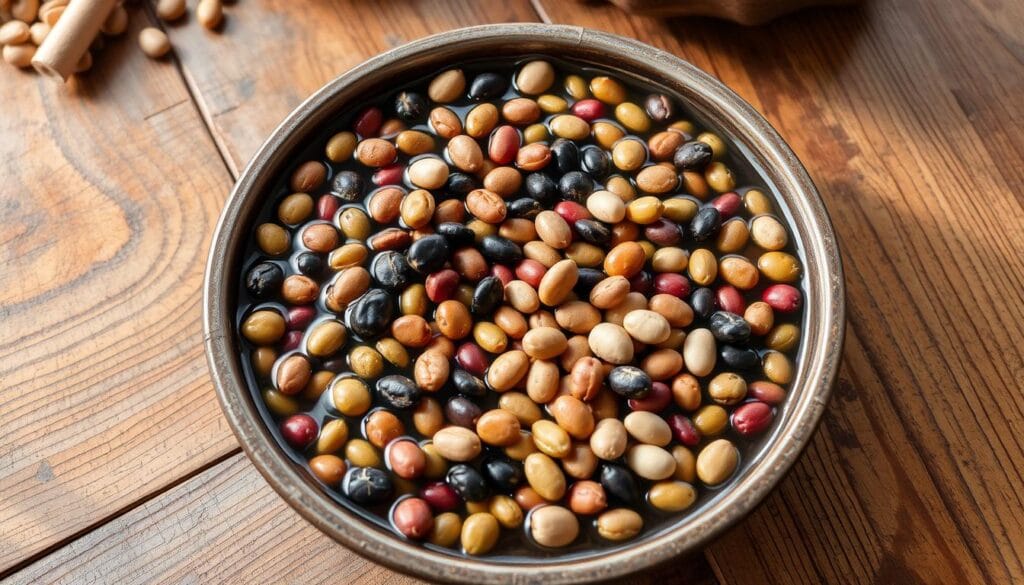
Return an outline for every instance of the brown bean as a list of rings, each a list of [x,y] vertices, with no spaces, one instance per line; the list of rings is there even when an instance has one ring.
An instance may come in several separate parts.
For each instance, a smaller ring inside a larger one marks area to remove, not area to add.
[[[725,281],[741,290],[749,290],[755,287],[759,280],[759,273],[758,269],[751,261],[744,257],[738,256],[727,256],[720,260],[718,268],[718,273]]]
[[[673,190],[678,186],[679,182],[678,176],[673,168],[669,166],[657,165],[652,165],[643,169],[637,174],[636,179],[637,186],[643,191],[647,193],[664,194]]]
[[[586,442],[578,442],[573,444],[569,454],[562,458],[562,465],[566,474],[576,479],[586,479],[592,477],[598,464],[598,459],[591,450],[589,446]]]
[[[557,393],[560,380],[558,366],[552,362],[542,360],[538,360],[533,362],[530,366],[528,374],[526,387],[527,393],[531,400],[539,404],[544,404],[551,401]]]
[[[565,493],[566,483],[564,475],[556,463],[548,456],[542,453],[533,453],[527,457],[524,463],[524,473],[528,483],[540,496],[549,501],[556,501],[561,499]]]
[[[523,338],[523,350],[532,358],[546,360],[554,358],[564,352],[567,346],[567,341],[565,336],[559,329],[548,327],[543,327],[529,330]]]
[[[514,194],[520,189],[522,182],[522,175],[517,169],[507,166],[501,166],[488,171],[483,180],[484,188],[494,192],[505,198]]]
[[[675,327],[685,327],[692,323],[694,314],[692,309],[686,302],[679,298],[669,294],[655,294],[649,301],[649,309],[659,314],[666,319],[670,326]]]
[[[426,346],[430,341],[432,337],[432,333],[429,325],[425,319],[418,315],[405,315],[395,320],[391,326],[391,335],[399,342],[407,347],[421,348]]]
[[[474,138],[481,138],[490,134],[497,124],[499,116],[497,108],[493,104],[485,103],[477,106],[470,110],[466,117],[465,126],[465,133]]]
[[[431,112],[429,118],[430,126],[438,136],[446,139],[450,139],[462,133],[462,124],[460,118],[453,112],[447,108],[443,107],[436,107]]]
[[[539,119],[541,114],[540,108],[537,102],[528,98],[515,98],[505,102],[502,106],[501,111],[503,118],[511,124],[519,126],[531,124]]]
[[[633,343],[627,331],[621,326],[606,322],[600,324],[593,328],[588,337],[588,341],[590,348],[596,356],[613,364],[627,364],[632,361],[634,353]]]
[[[762,301],[757,301],[749,305],[744,312],[744,319],[750,326],[752,335],[767,335],[771,330],[774,323],[774,312],[770,305]]]
[[[581,515],[591,515],[596,514],[604,510],[607,506],[607,500],[604,489],[599,483],[592,481],[580,481],[575,483],[570,487],[568,497],[570,509],[575,513]]]
[[[697,476],[707,485],[718,485],[728,479],[734,472],[738,463],[738,452],[735,446],[727,439],[718,439],[704,447],[698,455],[696,463]]]
[[[546,167],[551,162],[551,153],[547,144],[538,142],[538,143],[529,144],[519,149],[515,159],[516,167],[525,171],[537,171]]]
[[[619,508],[604,512],[598,517],[597,526],[598,534],[607,540],[617,542],[632,539],[643,529],[643,521],[641,516],[634,511],[626,508]]]
[[[555,212],[550,210],[546,210],[540,212],[534,220],[537,234],[545,244],[557,250],[567,248],[572,242],[572,231],[565,219]]]
[[[338,486],[346,471],[346,466],[344,461],[340,458],[334,455],[328,454],[321,454],[309,459],[309,466],[315,476],[329,486]]]
[[[334,320],[327,320],[319,323],[313,327],[307,335],[306,344],[306,350],[311,357],[323,358],[331,355],[338,351],[345,343],[347,339],[347,330],[341,322]]]
[[[386,140],[378,138],[369,138],[360,142],[357,147],[355,153],[356,159],[364,165],[375,168],[379,168],[387,165],[394,161],[396,156],[397,150],[394,145]]]
[[[556,306],[562,303],[572,291],[578,281],[578,266],[571,260],[562,260],[550,268],[543,277],[538,288],[538,295],[542,303],[551,306]]]
[[[277,389],[284,394],[289,395],[293,395],[303,390],[303,389],[309,381],[312,375],[312,367],[310,361],[303,355],[299,353],[294,353],[282,359],[278,366],[275,379]]]
[[[400,419],[390,412],[385,410],[377,410],[369,415],[365,420],[364,432],[367,439],[370,443],[379,448],[383,448],[394,439],[404,434],[405,430],[404,425]]]
[[[466,206],[469,212],[479,219],[489,224],[499,224],[505,219],[507,212],[507,207],[499,194],[483,189],[475,189],[466,196]]]
[[[448,357],[436,351],[426,351],[417,358],[414,369],[414,378],[417,385],[424,390],[428,392],[435,392],[441,389],[447,381],[449,376],[450,368]]]
[[[428,87],[427,93],[430,99],[438,103],[448,103],[457,100],[465,90],[466,82],[465,75],[461,69],[450,69],[439,74],[432,79]]]
[[[482,448],[480,438],[471,430],[456,426],[450,426],[437,431],[432,438],[432,443],[440,455],[449,461],[462,462],[472,460],[480,453]]]
[[[460,135],[451,139],[446,146],[446,150],[449,158],[456,167],[461,170],[470,173],[475,173],[481,169],[483,164],[483,153],[477,141],[471,137],[466,135]]]
[[[592,413],[585,403],[570,395],[561,395],[548,405],[549,411],[560,427],[564,429],[573,437],[577,439],[587,439],[594,430],[595,422]]]
[[[442,408],[439,402],[433,398],[429,397],[423,397],[415,409],[412,416],[413,424],[418,433],[425,436],[431,437],[443,427],[444,423],[444,417]]]
[[[495,517],[486,512],[480,512],[469,515],[463,524],[460,538],[463,549],[469,555],[482,555],[490,551],[496,545],[500,532],[500,527]]]
[[[626,278],[630,278],[638,273],[642,268],[646,258],[643,248],[635,242],[624,242],[614,247],[606,256],[604,263],[604,270],[610,276],[622,276]]]
[[[569,510],[560,506],[548,505],[537,508],[530,514],[530,533],[534,541],[544,547],[558,548],[568,546],[579,536],[579,522],[576,516]]]
[[[578,360],[593,355],[590,349],[588,336],[576,335],[567,339],[567,348],[560,358],[560,365],[567,371],[571,371]]]
[[[541,419],[531,425],[532,441],[537,450],[552,457],[562,458],[569,455],[572,447],[571,439],[567,431],[556,423],[546,419]]]
[[[583,401],[589,401],[595,397],[603,385],[605,374],[604,366],[597,358],[589,357],[583,357],[576,361],[571,371],[570,378],[570,391],[572,396]]]
[[[436,209],[435,199],[430,192],[423,189],[416,189],[408,194],[401,200],[400,207],[400,214],[404,222],[412,229],[419,229],[428,226],[435,213]]]
[[[628,279],[623,276],[611,276],[600,281],[592,290],[589,298],[592,305],[600,309],[610,309],[620,304],[630,292],[630,285]]]
[[[641,368],[655,381],[662,381],[670,379],[682,370],[683,366],[683,357],[678,351],[671,349],[659,349],[647,355],[641,363]]]
[[[518,418],[511,412],[500,408],[485,412],[478,420],[476,424],[477,434],[484,443],[497,446],[511,446],[519,441],[520,425]]]
[[[508,392],[501,395],[498,404],[500,408],[513,414],[517,419],[521,426],[529,426],[543,417],[537,404],[530,399],[527,395],[519,392]]]
[[[510,307],[503,305],[496,310],[494,314],[494,323],[509,337],[513,339],[522,339],[528,331],[528,325],[526,320],[520,312]]]
[[[554,312],[555,318],[561,328],[576,334],[587,334],[595,326],[601,322],[602,317],[600,311],[590,304],[582,301],[572,301],[561,304]]]
[[[521,350],[514,350],[502,354],[493,361],[486,374],[487,380],[491,388],[497,392],[503,392],[511,389],[523,379],[530,367],[529,356]]]

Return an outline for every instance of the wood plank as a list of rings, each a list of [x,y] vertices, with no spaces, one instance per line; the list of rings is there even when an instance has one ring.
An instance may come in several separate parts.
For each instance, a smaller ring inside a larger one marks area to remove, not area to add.
[[[538,0],[541,15],[554,22],[578,24],[636,37],[684,57],[723,80],[767,116],[806,164],[822,192],[842,242],[848,289],[850,331],[845,365],[832,407],[806,456],[758,512],[709,550],[720,579],[729,583],[860,582],[1014,582],[1024,578],[1024,509],[1019,488],[1024,468],[1021,407],[1012,389],[1019,388],[1023,337],[1019,291],[1024,277],[1022,211],[1019,192],[1021,117],[1017,107],[1024,70],[1019,50],[1024,18],[1012,2],[987,2],[984,9],[948,2],[868,2],[862,8],[813,11],[786,18],[766,28],[748,29],[703,19],[662,21],[628,16],[606,5],[584,10],[558,1]]]
[[[210,234],[231,180],[173,62],[148,60],[133,42],[145,16],[140,14],[124,38],[110,43],[89,74],[64,87],[33,74],[6,67],[0,76],[0,100],[7,108],[0,120],[0,207],[3,219],[0,229],[0,459],[0,572],[65,540],[234,448],[234,441],[216,406],[204,362],[200,321],[200,286]]]
[[[244,456],[239,453],[74,541],[14,575],[10,583],[52,584],[101,582],[112,583],[277,583],[290,584],[331,582],[361,585],[373,583],[408,584],[424,582],[389,571],[336,544],[293,511],[266,483]],[[658,582],[684,582],[695,585],[715,583],[712,575],[691,565],[665,567],[647,578],[632,579],[626,582],[635,585]]]

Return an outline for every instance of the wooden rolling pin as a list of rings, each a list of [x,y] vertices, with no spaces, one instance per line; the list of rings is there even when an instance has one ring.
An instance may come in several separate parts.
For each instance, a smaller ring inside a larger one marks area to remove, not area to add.
[[[73,73],[77,64],[89,48],[99,32],[103,23],[117,4],[118,0],[71,0],[52,29],[36,52],[32,60],[33,67],[40,73],[52,78],[64,81]]]

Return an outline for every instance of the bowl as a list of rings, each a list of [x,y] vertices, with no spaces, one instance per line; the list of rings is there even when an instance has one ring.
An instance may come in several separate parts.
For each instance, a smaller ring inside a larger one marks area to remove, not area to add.
[[[827,404],[841,356],[844,325],[844,301],[842,271],[834,232],[818,193],[800,162],[771,126],[752,107],[718,81],[683,60],[634,40],[578,27],[531,24],[502,24],[456,30],[421,39],[373,58],[333,80],[300,105],[273,132],[242,173],[226,203],[213,238],[204,285],[204,325],[207,355],[215,387],[225,415],[247,455],[273,488],[307,520],[345,546],[387,567],[428,579],[469,583],[565,583],[612,579],[697,551],[749,513],[780,481],[808,443]],[[728,487],[701,501],[681,521],[623,545],[570,556],[539,559],[527,564],[487,558],[461,558],[436,552],[404,540],[338,505],[284,453],[259,413],[244,379],[234,324],[241,253],[270,186],[309,139],[338,114],[359,106],[359,98],[387,90],[394,79],[420,77],[459,61],[487,56],[506,58],[542,53],[564,60],[597,66],[632,80],[665,87],[682,98],[687,108],[739,149],[771,191],[787,220],[805,270],[804,337],[790,394],[769,434],[750,451]]]

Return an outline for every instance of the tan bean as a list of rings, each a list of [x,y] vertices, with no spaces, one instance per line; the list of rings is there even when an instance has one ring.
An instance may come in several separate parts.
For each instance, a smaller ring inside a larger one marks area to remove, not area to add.
[[[466,134],[474,138],[481,138],[487,136],[494,129],[497,124],[499,117],[497,108],[493,104],[487,103],[483,103],[473,108],[466,116],[465,129]]]
[[[723,280],[741,290],[749,290],[755,287],[759,280],[759,274],[758,269],[751,261],[744,257],[736,256],[726,256],[720,260],[718,268],[718,273]]]
[[[529,329],[528,324],[524,316],[518,311],[508,306],[503,305],[496,310],[493,317],[496,325],[509,337],[513,339],[522,339]]]
[[[537,448],[530,433],[521,430],[519,441],[515,444],[504,449],[504,453],[513,460],[522,461],[531,453],[537,452]]]
[[[451,512],[445,512],[435,517],[431,532],[427,540],[432,544],[448,548],[452,546],[459,541],[462,528],[462,520],[458,514]]]
[[[623,327],[631,337],[643,343],[656,344],[665,341],[671,333],[671,327],[666,318],[657,312],[645,309],[639,309],[627,313],[623,320]]]
[[[529,426],[542,418],[542,414],[536,403],[525,394],[518,392],[508,392],[501,395],[498,404],[500,408],[513,414],[517,419],[521,426]]]
[[[527,332],[522,341],[523,349],[531,358],[544,360],[548,360],[556,357],[565,351],[567,344],[566,336],[558,329],[550,327],[538,327]]]
[[[496,544],[500,534],[500,527],[496,518],[488,512],[480,512],[469,515],[463,523],[460,538],[463,549],[469,555],[482,555],[490,551]]]
[[[577,439],[587,439],[594,430],[595,422],[592,414],[585,403],[570,395],[561,395],[548,405],[548,409],[560,427],[564,429],[573,437]]]
[[[529,356],[523,351],[515,350],[501,354],[495,359],[487,371],[487,380],[491,388],[498,392],[503,392],[511,389],[522,380],[530,368]]]
[[[560,365],[567,371],[571,371],[577,362],[581,359],[593,355],[590,350],[588,336],[576,335],[567,339],[567,348],[560,358]]]
[[[628,540],[636,536],[643,529],[643,521],[641,516],[635,511],[625,508],[620,508],[604,512],[598,517],[597,526],[598,533],[601,537],[614,542]]]
[[[535,542],[545,547],[558,548],[567,546],[575,540],[579,533],[579,522],[573,512],[560,506],[548,505],[537,508],[530,513],[530,533]]]
[[[450,426],[437,431],[432,438],[433,445],[439,454],[449,461],[462,462],[471,460],[480,454],[482,448],[480,437],[471,430],[456,426]]]
[[[505,166],[501,166],[490,170],[485,176],[483,182],[484,188],[494,192],[504,197],[508,197],[514,194],[520,189],[522,182],[522,175],[516,168]]]
[[[623,423],[629,434],[639,442],[664,447],[672,440],[672,432],[667,422],[655,413],[643,411],[635,411],[626,416]]]
[[[583,140],[589,136],[590,132],[590,125],[584,120],[572,114],[561,114],[556,116],[548,123],[552,133],[556,136],[567,139],[577,141]]]
[[[665,194],[676,189],[679,183],[679,179],[674,168],[659,164],[646,167],[639,172],[636,177],[637,187],[646,193]]]
[[[691,450],[684,446],[680,445],[675,445],[671,450],[672,455],[676,462],[676,470],[673,477],[678,480],[691,483],[696,479],[696,457]]]
[[[410,182],[415,186],[424,189],[437,189],[443,186],[447,180],[449,173],[449,167],[444,161],[437,157],[432,156],[429,156],[418,159],[408,166],[407,173]],[[359,152],[357,148],[357,157]]]
[[[788,243],[788,236],[785,228],[778,219],[770,215],[760,215],[751,220],[750,227],[750,236],[754,243],[766,250],[782,250]]]
[[[414,378],[417,385],[424,390],[428,392],[435,392],[441,389],[448,379],[450,371],[450,366],[448,357],[436,351],[426,351],[417,358],[414,368]]]
[[[697,493],[691,484],[678,481],[661,481],[652,486],[648,494],[648,500],[655,508],[667,512],[680,512],[687,509],[696,501]]]
[[[462,124],[460,118],[453,112],[447,108],[443,107],[436,107],[431,112],[429,118],[430,126],[438,136],[446,139],[450,139],[459,135],[462,131]]]
[[[592,477],[598,464],[598,459],[586,442],[573,443],[569,454],[562,458],[562,465],[565,472],[568,476],[577,479],[586,479]]]
[[[523,523],[524,515],[522,510],[514,498],[504,495],[498,495],[491,498],[488,506],[488,510],[498,521],[502,527],[509,529],[514,529],[518,527]]]
[[[726,429],[728,422],[728,414],[726,410],[718,405],[707,405],[702,407],[693,415],[692,420],[694,426],[702,436],[714,436],[720,434]]]
[[[565,493],[566,487],[565,477],[559,467],[549,456],[542,453],[533,453],[527,457],[524,463],[524,473],[528,483],[539,495],[549,501],[556,501],[561,499]]]
[[[626,450],[628,437],[626,429],[622,422],[615,418],[606,418],[597,422],[594,430],[590,437],[589,442],[591,449],[596,456],[604,460],[615,460],[622,456]]]
[[[555,79],[555,71],[551,64],[545,61],[535,60],[524,65],[517,74],[515,79],[516,87],[523,93],[533,95],[539,95],[551,87]]]
[[[732,476],[738,464],[739,456],[736,448],[728,439],[718,439],[704,447],[698,455],[696,463],[696,472],[701,481],[708,485],[717,485],[722,483]]]
[[[464,304],[458,301],[449,299],[441,302],[435,311],[434,318],[441,334],[451,339],[456,340],[464,338],[470,333],[472,326],[472,318],[468,309]]]
[[[510,411],[498,408],[488,411],[481,415],[476,424],[477,434],[484,443],[497,446],[512,446],[520,440],[520,424],[518,418]]]
[[[560,215],[550,210],[540,211],[534,221],[537,234],[545,244],[555,249],[566,249],[572,242],[572,232],[570,227],[567,223]]]
[[[717,277],[718,273],[718,263],[713,253],[709,250],[701,248],[691,252],[688,264],[688,272],[691,279],[700,286],[707,286],[712,284]]]
[[[532,313],[536,311],[540,308],[540,301],[535,289],[526,282],[519,280],[514,280],[505,286],[505,299],[514,308],[518,311],[525,313]]]
[[[550,268],[544,275],[538,288],[538,295],[542,303],[549,306],[556,306],[562,303],[572,291],[577,282],[578,276],[578,267],[572,260],[562,260]]]
[[[763,357],[763,370],[766,377],[772,382],[779,384],[787,384],[792,381],[794,373],[792,364],[786,356],[780,352],[772,350],[767,352]]]
[[[347,331],[343,324],[338,321],[332,320],[328,320],[319,323],[311,329],[307,337],[306,344],[306,349],[310,356],[322,358],[333,354],[343,346],[347,339]]]
[[[589,299],[591,304],[595,307],[601,309],[609,309],[617,306],[623,302],[630,291],[630,285],[628,279],[623,276],[611,276],[602,280],[592,289]]]
[[[524,245],[523,249],[525,257],[539,262],[547,268],[549,268],[561,260],[562,258],[558,251],[542,241],[536,240]]]
[[[475,173],[482,168],[484,156],[479,144],[476,140],[469,136],[465,135],[459,135],[450,140],[446,148],[447,154],[454,165],[461,170],[470,173]]]
[[[765,345],[771,349],[781,352],[786,352],[790,351],[796,347],[800,338],[800,330],[795,324],[784,323],[771,328],[766,337],[765,341]]]
[[[588,337],[588,343],[590,348],[596,356],[613,364],[627,364],[632,361],[634,353],[633,343],[627,331],[621,326],[606,322],[598,325],[592,329]]]
[[[674,473],[676,464],[675,460],[669,452],[657,446],[648,444],[640,444],[627,449],[625,457],[627,465],[642,478],[652,480],[660,480],[670,477]]]
[[[542,419],[535,422],[531,425],[532,440],[537,450],[552,457],[560,458],[569,455],[572,445],[570,437],[566,430],[554,422],[546,419]]]
[[[538,359],[530,365],[526,386],[528,397],[538,404],[544,404],[551,401],[555,396],[558,390],[560,377],[558,367],[555,363]]]
[[[601,322],[602,317],[600,312],[593,306],[589,303],[581,301],[572,301],[561,304],[554,312],[555,318],[561,328],[576,334],[588,334],[595,326]]]
[[[481,348],[490,353],[500,353],[504,351],[508,344],[508,337],[502,329],[493,323],[485,322],[479,322],[473,326],[473,336],[475,341]]]

